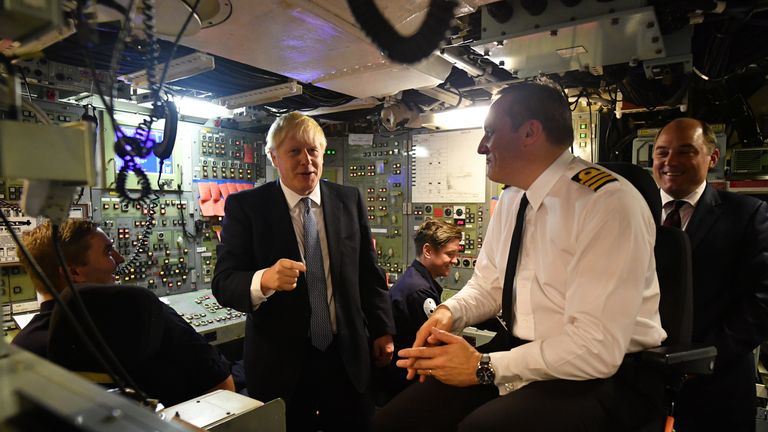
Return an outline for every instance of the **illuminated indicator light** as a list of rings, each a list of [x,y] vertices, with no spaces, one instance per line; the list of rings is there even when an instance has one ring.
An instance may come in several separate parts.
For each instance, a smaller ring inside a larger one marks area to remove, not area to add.
[[[587,134],[585,133],[580,133],[579,136],[580,139],[585,139],[587,138]]]
[[[587,124],[583,123],[580,123],[579,125],[579,129],[587,129]]]

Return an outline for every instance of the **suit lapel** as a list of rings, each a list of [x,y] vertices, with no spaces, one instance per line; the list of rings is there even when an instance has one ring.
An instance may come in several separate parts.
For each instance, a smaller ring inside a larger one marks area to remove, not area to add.
[[[718,218],[722,212],[720,197],[717,192],[712,186],[708,184],[697,205],[685,230],[688,234],[690,239],[692,249],[695,249],[714,223]]]
[[[331,281],[339,281],[341,257],[340,253],[341,239],[341,230],[340,232],[341,221],[337,220],[343,216],[341,200],[325,182],[321,180],[320,185],[321,187],[323,215],[327,242],[331,274]],[[334,285],[334,292],[336,288]]]
[[[270,221],[270,225],[274,230],[274,235],[271,237],[276,241],[269,247],[276,247],[280,251],[279,256],[291,259],[297,261],[301,261],[301,256],[295,234],[289,208],[283,192],[278,182],[274,181],[269,202],[272,203],[269,209],[264,209],[269,215]],[[279,240],[277,239],[293,239],[293,241]]]

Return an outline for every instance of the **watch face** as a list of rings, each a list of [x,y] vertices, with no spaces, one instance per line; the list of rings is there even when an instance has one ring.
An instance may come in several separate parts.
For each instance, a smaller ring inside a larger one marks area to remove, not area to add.
[[[482,365],[476,370],[476,375],[480,384],[488,385],[494,383],[495,375],[491,367],[487,365]]]

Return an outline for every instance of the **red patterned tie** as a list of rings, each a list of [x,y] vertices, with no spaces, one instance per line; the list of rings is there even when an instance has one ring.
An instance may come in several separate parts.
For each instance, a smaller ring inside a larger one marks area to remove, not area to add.
[[[683,200],[673,200],[673,207],[668,213],[663,223],[663,226],[672,227],[680,229],[682,228],[682,222],[680,212],[681,207],[687,203]]]

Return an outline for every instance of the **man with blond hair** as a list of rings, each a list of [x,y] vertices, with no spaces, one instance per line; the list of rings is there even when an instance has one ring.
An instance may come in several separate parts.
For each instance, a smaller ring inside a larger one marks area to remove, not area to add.
[[[217,300],[223,305],[247,313],[244,361],[249,395],[262,401],[282,397],[287,403],[288,431],[368,430],[374,407],[370,387],[371,365],[385,366],[392,357],[394,327],[384,279],[376,265],[364,200],[357,189],[321,181],[326,140],[321,128],[313,119],[296,112],[279,117],[268,131],[266,152],[279,173],[280,180],[228,196],[212,288]]]

